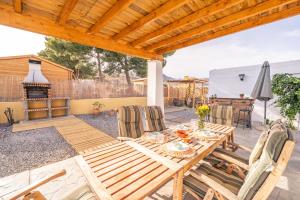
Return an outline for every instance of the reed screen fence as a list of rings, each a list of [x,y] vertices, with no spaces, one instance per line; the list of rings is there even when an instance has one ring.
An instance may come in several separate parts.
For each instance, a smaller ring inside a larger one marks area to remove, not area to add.
[[[102,82],[95,80],[50,80],[51,84],[51,97],[69,97],[72,99],[82,99],[105,98],[131,97],[141,97],[146,96],[147,88],[143,85],[136,85],[130,86],[123,80],[114,79],[107,81]],[[24,77],[18,76],[6,76],[0,75],[0,101],[5,102],[18,101],[23,100],[23,87],[22,82],[24,79]]]

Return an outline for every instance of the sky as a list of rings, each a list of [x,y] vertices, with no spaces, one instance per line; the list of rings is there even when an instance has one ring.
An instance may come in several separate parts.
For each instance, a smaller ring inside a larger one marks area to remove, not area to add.
[[[261,64],[267,59],[270,63],[274,62],[294,60],[300,59],[300,16],[297,16],[262,26],[233,34],[192,46],[179,50],[172,56],[167,59],[167,64],[163,70],[166,75],[176,78],[181,78],[186,75],[196,77],[208,77],[210,70],[215,69]],[[6,56],[30,54],[35,54],[45,48],[43,35],[37,34],[0,25],[0,56]]]

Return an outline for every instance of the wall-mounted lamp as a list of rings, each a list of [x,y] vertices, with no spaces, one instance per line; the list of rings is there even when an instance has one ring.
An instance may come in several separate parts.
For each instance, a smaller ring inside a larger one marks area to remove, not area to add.
[[[241,81],[244,81],[245,78],[245,74],[239,74],[239,77]]]

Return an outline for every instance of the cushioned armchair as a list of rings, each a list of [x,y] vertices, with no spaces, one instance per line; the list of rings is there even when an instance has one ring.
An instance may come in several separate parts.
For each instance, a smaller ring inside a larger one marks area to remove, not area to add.
[[[235,149],[239,149],[243,151],[247,151],[251,155],[247,158],[243,157],[231,151],[222,148],[218,148],[210,155],[205,159],[208,161],[215,167],[221,169],[226,170],[226,172],[230,174],[233,173],[237,174],[241,178],[245,178],[245,173],[251,166],[254,162],[260,158],[262,151],[265,146],[266,142],[272,134],[279,131],[283,131],[287,130],[284,124],[279,120],[273,122],[268,130],[262,132],[254,148],[253,149],[237,144],[232,144]]]
[[[210,113],[209,118],[211,123],[215,123],[224,125],[228,126],[232,126],[233,122],[233,108],[232,106],[222,105],[211,105],[210,108]]]
[[[266,141],[259,158],[250,165],[244,180],[241,178],[225,172],[212,166],[208,163],[202,163],[184,179],[184,186],[187,191],[197,198],[206,200],[211,199],[229,199],[248,200],[253,199],[262,200],[267,199],[278,181],[281,175],[285,169],[293,151],[295,144],[294,138],[290,131],[284,127],[272,131]]]
[[[118,115],[117,113],[118,121],[119,135],[118,139],[123,140],[127,140],[131,138],[138,138],[140,137],[144,134],[144,130],[143,125],[141,112],[139,107],[137,106],[123,106],[119,108],[118,109]]]
[[[147,131],[162,131],[166,129],[166,127],[164,121],[164,117],[163,113],[161,109],[161,107],[157,106],[146,106],[145,109],[146,123],[147,127]]]

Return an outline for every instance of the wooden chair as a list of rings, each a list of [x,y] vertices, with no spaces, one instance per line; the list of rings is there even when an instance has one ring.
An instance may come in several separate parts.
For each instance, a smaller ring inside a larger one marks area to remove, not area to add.
[[[133,138],[137,138],[141,137],[144,133],[144,130],[143,125],[141,112],[139,107],[137,106],[123,106],[119,108],[118,107],[117,118],[118,116],[118,121],[119,135],[118,139],[121,140],[129,140]]]
[[[161,109],[161,107],[157,106],[146,106],[145,109],[145,113],[146,121],[147,131],[162,131],[166,129],[166,127],[164,121],[164,115]]]
[[[196,169],[191,171],[189,175],[184,180],[184,189],[198,199],[210,200],[215,199],[221,200],[225,199],[234,200],[263,200],[267,199],[284,171],[291,156],[295,145],[294,137],[287,128],[283,131],[279,130],[272,133],[266,142],[261,155],[259,159],[252,164],[249,169],[247,175],[244,180],[234,175],[225,173],[225,172],[214,167],[207,163],[201,163]]]
[[[7,197],[7,199],[14,200],[21,198],[25,200],[42,200],[46,199],[44,195],[38,191],[33,191],[37,188],[53,180],[66,174],[66,170],[62,170],[58,172],[48,176],[42,179],[27,186],[13,193]]]
[[[269,129],[267,131],[263,131],[260,136],[254,148],[253,149],[237,144],[231,144],[235,150],[239,149],[245,151],[246,151],[250,154],[248,158],[243,157],[229,150],[221,148],[217,148],[213,153],[204,160],[208,161],[215,167],[226,171],[226,172],[231,174],[234,173],[244,180],[245,176],[245,173],[256,160],[258,160],[262,153],[262,151],[265,146],[267,140],[274,132],[286,130],[285,124],[282,123],[280,119],[271,124]]]
[[[210,108],[210,113],[209,118],[211,123],[215,123],[224,125],[228,126],[232,126],[233,122],[233,107],[229,105],[211,105]]]

